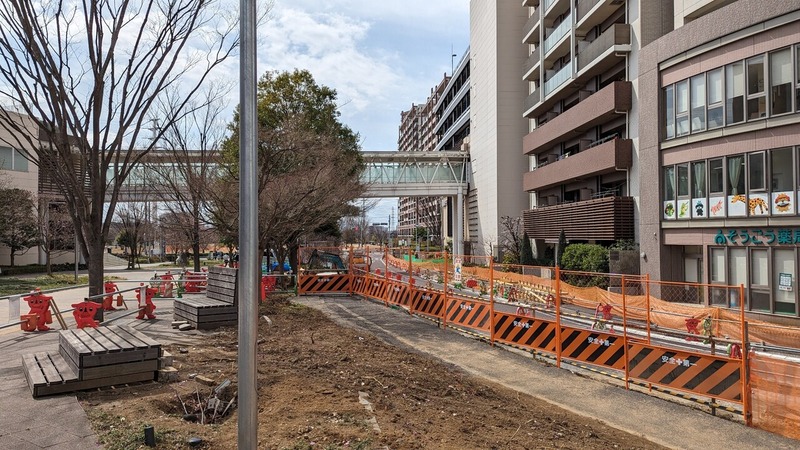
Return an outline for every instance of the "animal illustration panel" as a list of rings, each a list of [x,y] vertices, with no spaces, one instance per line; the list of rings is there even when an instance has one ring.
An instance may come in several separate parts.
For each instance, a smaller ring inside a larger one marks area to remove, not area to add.
[[[772,199],[771,206],[773,215],[792,215],[796,214],[795,197],[795,193],[791,191],[785,192],[776,192],[772,193]]]
[[[691,202],[691,212],[692,218],[704,218],[708,217],[708,207],[706,198],[693,198]]]
[[[726,211],[725,204],[726,206],[726,201],[725,197],[711,197],[709,200],[708,217],[715,218],[720,218],[726,216]]]
[[[662,210],[664,219],[673,220],[676,218],[676,206],[675,201],[664,201]]]

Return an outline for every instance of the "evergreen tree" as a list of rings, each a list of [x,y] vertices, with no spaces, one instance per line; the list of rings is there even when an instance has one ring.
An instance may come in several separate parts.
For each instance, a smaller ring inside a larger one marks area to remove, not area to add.
[[[522,238],[520,258],[520,264],[525,265],[534,265],[534,260],[532,250],[529,237],[525,231]]]
[[[556,252],[556,266],[561,267],[562,256],[567,245],[567,241],[565,233],[563,229],[560,232]]]

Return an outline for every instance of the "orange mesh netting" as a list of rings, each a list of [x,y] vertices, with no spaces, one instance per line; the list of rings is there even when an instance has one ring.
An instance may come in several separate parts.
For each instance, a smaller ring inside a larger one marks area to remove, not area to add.
[[[740,312],[718,307],[664,301],[651,294],[649,298],[650,322],[664,328],[686,331],[686,318],[702,319],[712,317],[713,336],[722,336],[732,340],[741,340]],[[622,316],[623,295],[597,287],[576,287],[562,281],[560,285],[563,304],[572,304],[594,310],[600,302],[612,305],[615,314]],[[767,322],[748,318],[748,340],[778,346],[796,348],[800,347],[800,330],[786,327],[776,327]],[[546,278],[510,272],[493,271],[494,281],[514,284],[535,289],[553,290],[554,281]],[[629,319],[646,321],[648,300],[646,295],[636,295],[626,294],[625,298],[626,312]],[[488,281],[490,277],[490,269],[486,267],[462,266],[462,275]],[[416,262],[413,267],[440,271],[444,270],[444,263]],[[631,278],[642,284],[646,283],[644,279],[635,276]],[[687,287],[708,286],[685,283]],[[452,262],[448,262],[448,271],[453,272]],[[652,287],[662,283],[650,281]],[[390,265],[392,259],[397,259],[390,256]]]
[[[800,383],[800,364],[751,353],[750,357],[752,400],[751,404],[754,426],[779,434],[796,439],[800,439]]]

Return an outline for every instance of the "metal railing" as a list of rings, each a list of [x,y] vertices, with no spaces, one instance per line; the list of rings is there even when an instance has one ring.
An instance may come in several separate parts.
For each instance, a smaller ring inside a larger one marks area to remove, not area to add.
[[[543,45],[545,55],[571,30],[572,20],[571,14],[566,16],[560,24],[556,27],[553,30],[547,38],[545,38]]]
[[[557,88],[566,82],[571,78],[572,74],[572,61],[562,68],[549,79],[545,83],[544,87],[544,91],[545,97],[551,93]]]

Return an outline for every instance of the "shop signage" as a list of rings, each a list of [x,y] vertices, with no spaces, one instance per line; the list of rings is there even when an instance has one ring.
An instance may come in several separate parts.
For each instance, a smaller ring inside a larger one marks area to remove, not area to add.
[[[714,239],[715,244],[720,245],[787,245],[800,244],[800,229],[735,229],[727,230],[719,229]]]
[[[792,274],[786,273],[779,273],[779,282],[778,289],[782,291],[792,291]]]

